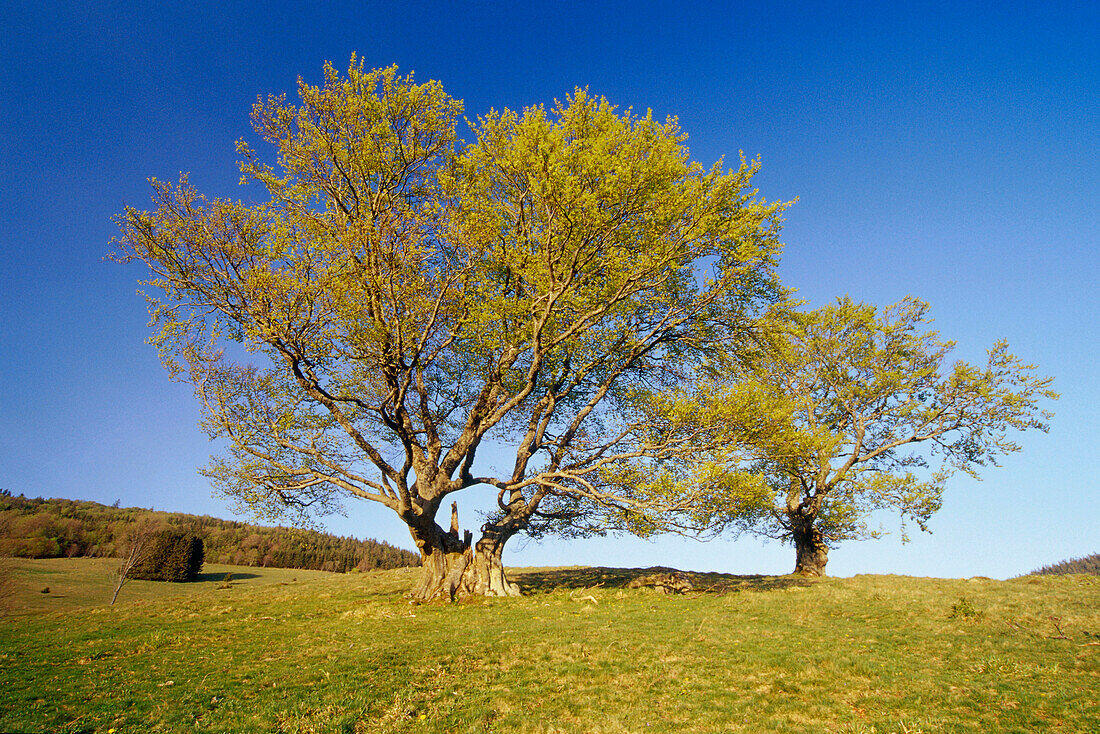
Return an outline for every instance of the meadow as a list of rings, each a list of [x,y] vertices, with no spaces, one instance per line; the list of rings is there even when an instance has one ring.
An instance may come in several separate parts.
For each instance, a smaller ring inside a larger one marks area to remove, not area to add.
[[[1100,576],[1030,576],[1006,581],[869,576],[811,581],[793,577],[695,575],[696,591],[678,595],[626,587],[641,571],[596,568],[516,569],[512,575],[526,592],[522,598],[414,605],[403,597],[418,569],[346,574],[207,565],[200,580],[189,584],[128,581],[116,605],[108,606],[116,561],[105,559],[7,560],[13,581],[0,622],[0,730],[22,732],[544,732],[1080,732],[1100,732]]]

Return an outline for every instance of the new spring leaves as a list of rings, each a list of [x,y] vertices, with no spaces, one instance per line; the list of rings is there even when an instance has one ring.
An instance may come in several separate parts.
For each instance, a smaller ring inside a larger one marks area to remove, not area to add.
[[[206,429],[228,447],[204,471],[221,491],[261,515],[303,517],[336,509],[344,497],[356,497],[386,506],[407,524],[424,560],[425,575],[414,596],[516,593],[499,562],[504,543],[556,506],[569,505],[567,516],[605,528],[690,528],[712,513],[716,487],[760,487],[741,480],[755,461],[754,477],[803,476],[804,463],[777,464],[726,411],[705,407],[713,381],[732,386],[763,377],[781,354],[802,349],[790,327],[812,316],[792,315],[775,273],[781,204],[764,202],[750,186],[757,164],[705,169],[690,159],[676,121],[633,115],[581,90],[554,106],[488,113],[458,135],[462,106],[434,82],[419,84],[393,69],[365,71],[354,58],[345,75],[326,65],[323,87],[299,83],[299,105],[275,96],[254,106],[253,128],[275,151],[271,162],[241,142],[243,182],[260,185],[265,196],[254,205],[204,197],[187,185],[154,182],[154,210],[126,210],[117,255],[146,263],[156,342],[169,369],[193,384],[205,410]],[[478,540],[436,521],[448,496],[479,485],[497,489],[499,511],[483,526]],[[991,373],[990,392],[1016,396],[1019,415],[1035,410],[1036,393],[1012,392],[1026,370],[1012,361]],[[486,445],[506,447],[515,460],[508,472],[489,473],[476,459]],[[1011,447],[987,440],[986,421],[969,434],[976,459]],[[958,416],[965,431],[981,401]]]
[[[1058,397],[1050,390],[1051,378],[1037,376],[1034,368],[1009,353],[1006,342],[994,344],[984,368],[947,360],[954,345],[929,329],[928,305],[913,298],[880,310],[842,298],[835,305],[804,313],[793,312],[776,323],[772,340],[723,376],[724,382],[712,388],[718,404],[728,406],[728,425],[767,487],[752,502],[738,497],[715,506],[715,522],[791,542],[796,548],[796,573],[823,575],[829,547],[843,540],[876,535],[865,523],[869,513],[886,508],[916,522],[922,528],[940,506],[945,481],[955,469],[975,475],[978,468],[1020,448],[1009,433],[1030,429],[1046,430],[1050,413],[1040,408],[1041,401]]]

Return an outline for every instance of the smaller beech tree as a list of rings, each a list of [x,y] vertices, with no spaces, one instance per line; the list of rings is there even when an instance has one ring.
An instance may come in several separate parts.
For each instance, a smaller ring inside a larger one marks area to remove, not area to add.
[[[1008,435],[1011,430],[1046,429],[1050,413],[1040,408],[1040,400],[1058,398],[1050,389],[1052,381],[1009,353],[1006,341],[992,346],[985,367],[946,360],[954,345],[928,329],[928,305],[911,297],[881,310],[843,298],[833,305],[807,312],[789,314],[774,332],[776,339],[725,377],[729,384],[710,390],[715,408],[727,412],[733,440],[742,446],[763,479],[758,492],[715,493],[709,520],[717,525],[792,542],[796,550],[795,574],[824,576],[829,548],[844,540],[878,536],[866,523],[874,511],[892,510],[926,530],[926,522],[940,507],[946,479],[957,469],[977,477],[977,469],[1021,448]]]

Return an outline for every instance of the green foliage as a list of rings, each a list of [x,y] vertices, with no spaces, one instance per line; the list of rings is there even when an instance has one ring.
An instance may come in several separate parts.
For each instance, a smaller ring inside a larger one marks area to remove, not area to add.
[[[1078,558],[1074,558],[1054,564],[1048,565],[1032,571],[1030,575],[1086,574],[1095,575],[1100,575],[1100,554],[1091,554],[1091,555]]]
[[[979,468],[996,464],[998,457],[1021,449],[1009,432],[1034,429],[1046,432],[1050,413],[1041,407],[1042,401],[1055,399],[1050,378],[1037,375],[1035,367],[1014,357],[1003,340],[990,349],[985,367],[947,360],[953,345],[928,328],[928,305],[912,297],[882,310],[841,298],[836,304],[807,312],[791,312],[777,318],[768,340],[746,359],[729,367],[708,393],[714,409],[727,412],[731,440],[743,448],[746,458],[768,481],[773,497],[766,512],[758,505],[716,504],[710,508],[720,520],[752,532],[788,539],[815,532],[826,545],[877,534],[865,524],[872,512],[891,510],[922,528],[939,508],[946,479],[956,470],[976,476]]]
[[[952,605],[948,617],[950,619],[975,619],[982,617],[982,612],[975,608],[972,602],[965,597],[960,597],[960,599]]]
[[[203,541],[192,533],[170,530],[161,530],[153,535],[148,541],[147,547],[142,549],[138,563],[131,569],[129,575],[135,579],[177,582],[192,581],[196,579],[204,563]]]
[[[325,65],[323,86],[299,83],[297,105],[278,95],[256,104],[253,127],[271,146],[273,161],[240,143],[242,181],[263,187],[256,205],[204,197],[186,183],[153,182],[153,210],[128,209],[120,219],[117,258],[146,264],[155,342],[170,373],[191,383],[205,410],[205,428],[229,447],[204,470],[218,489],[257,516],[300,521],[337,510],[348,496],[380,503],[408,523],[425,554],[446,535],[434,520],[446,495],[484,483],[497,489],[512,528],[521,526],[546,496],[564,496],[656,517],[693,489],[690,470],[664,473],[654,482],[623,481],[716,448],[704,429],[662,412],[662,394],[738,349],[762,308],[784,296],[775,274],[782,204],[763,201],[751,185],[758,163],[705,167],[691,160],[678,122],[624,111],[582,89],[553,106],[489,112],[472,124],[472,141],[463,144],[456,133],[463,103],[446,95],[438,82],[420,83],[393,68],[366,70],[354,57],[345,74]],[[504,472],[476,475],[477,453],[487,441],[508,445],[515,457]]]

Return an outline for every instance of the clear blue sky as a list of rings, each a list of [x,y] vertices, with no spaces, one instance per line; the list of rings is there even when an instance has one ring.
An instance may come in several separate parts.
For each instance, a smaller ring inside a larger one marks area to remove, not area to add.
[[[886,3],[314,2],[298,3],[6,3],[0,63],[0,486],[18,493],[96,500],[229,517],[228,507],[196,472],[213,448],[198,429],[198,409],[187,387],[169,382],[146,339],[145,308],[135,289],[140,270],[104,262],[116,215],[126,204],[147,205],[149,176],[170,179],[187,170],[195,187],[211,195],[238,196],[234,141],[249,134],[248,113],[257,96],[293,90],[298,75],[316,83],[325,59],[342,66],[355,51],[371,66],[397,64],[465,99],[467,115],[548,101],[584,85],[621,106],[679,116],[694,157],[705,164],[742,152],[763,162],[758,184],[766,199],[799,200],[787,213],[782,277],[814,305],[844,294],[883,305],[911,294],[930,301],[940,333],[959,342],[959,356],[977,360],[997,337],[1056,377],[1061,394],[1050,433],[1023,436],[1024,451],[985,473],[984,482],[956,478],[929,535],[847,544],[831,554],[830,572],[1007,577],[1061,559],[1100,551],[1100,500],[1096,487],[1100,282],[1100,3]],[[624,540],[515,545],[505,562],[518,565],[666,565],[741,573],[790,571],[794,552],[775,543]],[[382,507],[355,502],[330,530],[411,545],[403,525]]]

